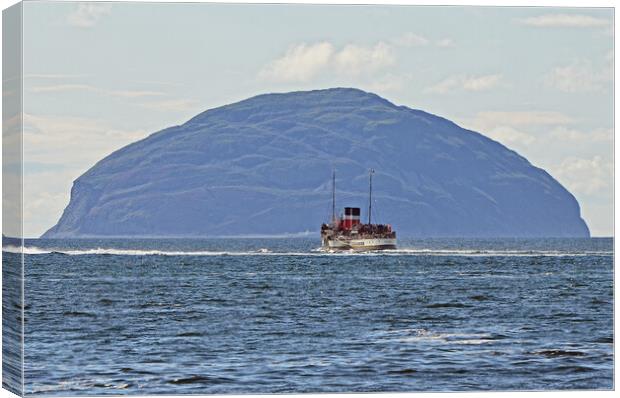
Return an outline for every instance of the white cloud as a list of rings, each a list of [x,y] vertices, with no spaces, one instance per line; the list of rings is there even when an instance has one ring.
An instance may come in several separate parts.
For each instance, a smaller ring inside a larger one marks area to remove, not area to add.
[[[613,176],[612,162],[607,160],[612,150],[613,130],[609,128],[599,128],[591,130],[581,130],[573,126],[581,121],[560,112],[546,111],[488,111],[479,113],[472,119],[462,121],[462,125],[479,132],[517,151],[545,169],[578,197],[583,198],[584,195],[607,196]]]
[[[341,77],[355,76],[364,74],[368,75],[387,68],[396,64],[395,50],[401,47],[419,47],[433,45],[439,47],[451,47],[455,44],[451,38],[443,38],[434,41],[421,35],[411,32],[407,32],[398,37],[377,42],[373,45],[362,45],[350,43],[339,47],[328,41],[312,43],[301,43],[290,46],[282,56],[270,62],[259,71],[258,78],[266,80],[284,82],[308,82],[322,74],[331,73]],[[494,84],[493,81],[468,82],[468,89],[475,89],[479,86],[482,90],[484,84]]]
[[[60,217],[65,207],[69,201],[72,184],[75,179],[79,176],[80,172],[72,171],[45,171],[38,173],[24,175],[24,206],[23,210],[24,224],[24,235],[27,237],[38,237],[53,225]]]
[[[111,8],[111,4],[91,3],[81,3],[76,6],[76,9],[67,16],[67,22],[69,25],[81,28],[90,28],[96,25],[100,18],[110,13]]]
[[[474,118],[468,121],[468,124],[478,129],[485,130],[505,126],[534,126],[565,125],[575,123],[575,119],[560,112],[550,111],[485,111],[478,112]]]
[[[500,81],[502,77],[500,74],[493,74],[495,75],[490,75],[475,77],[469,77],[464,79],[462,84],[464,89],[470,91],[480,91],[487,90],[496,86]]]
[[[551,138],[566,141],[578,143],[607,142],[606,141],[612,142],[613,138],[613,129],[597,129],[590,131],[586,131],[586,132],[574,129],[571,129],[561,126],[554,129],[549,133]]]
[[[339,49],[329,42],[318,42],[320,43],[308,44],[304,43],[292,46],[287,51],[284,56],[273,61],[264,67],[259,73],[260,78],[274,81],[291,82],[306,82],[316,77],[321,73],[330,72],[345,76],[356,75],[374,72],[394,64],[395,60],[392,49],[388,44],[381,42],[369,47],[353,44],[348,44]]]
[[[532,134],[521,131],[509,126],[499,126],[486,131],[485,130],[485,135],[499,142],[508,146],[527,146],[532,144],[536,141],[536,137]]]
[[[613,166],[612,162],[604,160],[601,156],[597,155],[590,158],[569,157],[564,159],[561,163],[552,169],[552,173],[564,184],[568,187],[570,191],[577,194],[590,195],[595,194],[611,186],[613,179]]]
[[[64,165],[71,164],[84,168],[90,165],[96,160],[100,159],[117,149],[145,137],[147,132],[140,130],[124,130],[113,127],[103,121],[79,117],[65,117],[43,116],[28,114],[24,114],[24,132],[23,136],[24,156],[29,162]]]
[[[341,50],[334,54],[334,63],[339,72],[346,73],[359,74],[366,71],[371,72],[384,67],[394,64],[395,60],[390,47],[382,41],[371,47],[366,47],[355,45],[347,45]]]
[[[492,75],[472,76],[452,76],[426,89],[424,92],[440,94],[445,94],[455,90],[478,91],[484,91],[495,87],[502,81],[502,74],[490,74]]]
[[[127,130],[115,128],[102,121],[79,117],[58,117],[24,114],[24,130],[23,139],[25,164],[24,169],[24,232],[26,236],[37,237],[58,220],[64,207],[68,202],[72,181],[89,168],[98,160],[122,147],[145,137],[147,133],[141,130]]]
[[[453,76],[449,77],[434,85],[426,88],[424,91],[428,93],[432,93],[443,94],[447,93],[456,89],[461,85],[462,78]]]
[[[508,146],[523,149],[535,143],[542,146],[547,146],[562,143],[568,148],[578,148],[586,144],[609,142],[613,141],[613,131],[609,129],[596,129],[589,131],[583,131],[556,124],[564,122],[572,123],[572,121],[553,116],[553,113],[536,113],[530,114],[522,113],[494,112],[493,117],[487,118],[483,116],[471,123],[472,129],[483,132],[487,136]],[[529,132],[530,128],[538,126],[537,133]],[[558,126],[550,130],[543,128],[550,125]]]
[[[455,45],[453,40],[450,38],[444,38],[437,41],[436,40],[436,45],[439,47],[444,47],[444,48],[448,47],[452,47]]]
[[[532,144],[536,143],[536,146],[540,146],[549,141],[550,138],[558,140],[552,137],[548,130],[551,125],[558,134],[568,131],[564,126],[574,124],[576,121],[571,117],[559,112],[549,111],[484,111],[477,113],[473,118],[461,120],[461,124],[470,129],[477,131],[512,148],[523,150],[529,149]]]
[[[143,130],[130,130],[111,126],[109,122],[81,117],[67,117],[35,115],[25,113],[24,118],[24,158],[26,162],[24,166],[24,215],[25,219],[24,232],[26,236],[38,236],[57,221],[68,201],[73,180],[91,167],[99,160],[126,145],[146,137],[148,133]]]
[[[321,42],[310,45],[303,43],[290,47],[284,56],[273,61],[259,72],[260,77],[270,80],[283,81],[296,81],[303,82],[309,80],[328,66],[332,58],[334,51],[334,46],[328,42]]]
[[[594,68],[592,61],[576,61],[569,65],[554,68],[545,77],[545,84],[567,93],[604,91],[607,88],[611,89],[613,86],[611,82],[613,78],[613,73],[611,65],[607,65],[601,69]]]
[[[584,28],[601,27],[610,25],[610,21],[606,19],[594,17],[589,15],[577,14],[548,14],[518,20],[521,24],[538,27],[565,27]]]

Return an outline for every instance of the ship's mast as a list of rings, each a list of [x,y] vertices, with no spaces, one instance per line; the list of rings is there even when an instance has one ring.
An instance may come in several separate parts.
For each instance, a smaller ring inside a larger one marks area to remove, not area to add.
[[[368,220],[368,224],[371,224],[372,203],[372,176],[374,173],[374,169],[370,169],[369,174],[369,201]]]
[[[334,168],[332,178],[332,223],[336,222],[335,204],[335,200],[336,180],[336,172]]]

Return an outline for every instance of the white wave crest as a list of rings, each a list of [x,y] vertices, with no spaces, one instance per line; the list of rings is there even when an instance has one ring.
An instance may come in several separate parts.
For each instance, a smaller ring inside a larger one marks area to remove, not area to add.
[[[446,344],[469,345],[477,345],[493,343],[495,340],[491,334],[485,333],[443,333],[435,332],[424,329],[402,329],[398,330],[382,331],[369,335],[370,341],[377,343],[393,342],[402,343],[427,343]]]
[[[238,255],[248,256],[249,255],[269,255],[278,254],[263,248],[256,251],[239,252],[223,251],[173,251],[151,250],[130,249],[108,248],[79,249],[41,248],[33,246],[26,246],[22,247],[14,246],[5,246],[2,251],[11,253],[32,255],[49,254],[80,255],[109,255],[132,256],[215,256]],[[297,254],[302,255],[305,253],[283,253],[286,254]]]
[[[612,256],[613,251],[592,251],[578,252],[544,251],[492,250],[483,250],[465,249],[461,250],[445,249],[400,249],[370,252],[350,251],[333,252],[316,249],[305,252],[275,252],[265,248],[252,251],[175,251],[136,249],[110,248],[75,249],[59,248],[42,248],[34,246],[3,246],[3,252],[32,255],[50,254],[54,253],[68,255],[108,255],[131,256],[449,256],[472,257],[558,257],[587,256],[591,255]]]

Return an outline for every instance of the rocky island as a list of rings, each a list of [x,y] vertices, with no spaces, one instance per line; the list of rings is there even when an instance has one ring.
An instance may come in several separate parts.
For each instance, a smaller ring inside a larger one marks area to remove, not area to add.
[[[589,237],[589,231],[575,197],[544,170],[536,167],[516,152],[481,134],[461,128],[451,121],[423,111],[396,105],[374,94],[355,89],[337,88],[324,90],[261,95],[236,103],[205,111],[183,124],[164,129],[107,156],[73,182],[70,201],[58,223],[44,234],[44,238],[113,237],[194,237],[297,234],[307,231],[317,232],[322,222],[328,219],[331,208],[330,180],[334,167],[338,172],[338,196],[344,205],[364,207],[367,199],[367,175],[370,168],[376,169],[374,196],[379,219],[390,220],[402,236],[423,237]]]

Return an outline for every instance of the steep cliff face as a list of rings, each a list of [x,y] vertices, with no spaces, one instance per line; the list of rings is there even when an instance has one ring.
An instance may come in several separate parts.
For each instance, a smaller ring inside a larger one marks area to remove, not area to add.
[[[480,134],[466,130],[443,118],[421,111],[395,105],[376,95],[358,90],[337,89],[262,95],[201,113],[184,124],[163,130],[117,151],[100,161],[74,182],[70,202],[57,224],[43,235],[48,238],[98,236],[209,236],[295,233],[318,230],[321,222],[327,220],[331,207],[331,171],[337,169],[337,206],[367,206],[367,169],[374,168],[375,221],[392,223],[401,236],[564,236],[590,236],[575,198],[545,171],[533,166],[519,154]]]

